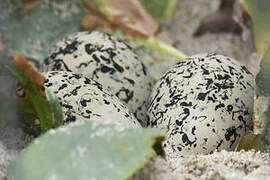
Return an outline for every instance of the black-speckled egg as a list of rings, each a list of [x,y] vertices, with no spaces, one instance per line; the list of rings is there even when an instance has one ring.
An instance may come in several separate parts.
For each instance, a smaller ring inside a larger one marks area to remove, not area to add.
[[[142,125],[145,125],[146,103],[151,91],[151,84],[152,79],[149,75],[145,66],[132,51],[131,47],[124,42],[111,35],[96,31],[79,32],[72,34],[62,41],[58,43],[48,58],[46,58],[41,66],[43,71],[70,71],[74,73],[81,74],[98,82],[103,85],[104,88],[107,88],[125,104],[129,107],[132,112]]]
[[[149,105],[147,113],[149,126],[154,127],[169,128],[164,145],[165,149],[169,149],[173,152],[181,155],[192,154],[206,154],[220,149],[233,150],[236,146],[240,137],[250,130],[252,130],[253,124],[252,120],[254,88],[254,79],[252,74],[243,65],[231,58],[222,55],[212,54],[201,54],[189,57],[178,63],[167,71],[156,84],[154,87],[149,100]]]
[[[49,72],[43,73],[45,80],[44,87],[51,90],[55,95],[58,99],[62,108],[64,120],[64,124],[75,121],[80,120],[91,120],[108,121],[130,125],[132,127],[142,127],[132,113],[130,113],[128,108],[119,101],[119,99],[105,90],[104,89],[101,84],[84,76],[65,71],[51,71]]]

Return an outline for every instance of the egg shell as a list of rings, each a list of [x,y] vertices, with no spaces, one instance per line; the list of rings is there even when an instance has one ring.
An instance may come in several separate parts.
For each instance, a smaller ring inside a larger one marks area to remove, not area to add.
[[[48,58],[46,58],[41,66],[43,71],[70,71],[78,74],[82,74],[102,84],[104,88],[107,88],[125,104],[129,107],[132,112],[142,125],[145,125],[146,103],[151,91],[152,85],[152,79],[149,75],[145,66],[144,65],[133,52],[131,47],[124,42],[109,34],[96,31],[86,31],[72,34],[62,41],[58,43]]]
[[[149,101],[149,107],[147,112],[148,120],[148,126],[169,129],[166,139],[164,143],[164,147],[169,148],[175,153],[180,155],[193,154],[204,154],[211,153],[216,150],[226,149],[227,150],[234,150],[239,140],[240,136],[244,135],[247,131],[252,130],[253,124],[252,120],[254,89],[254,80],[253,76],[246,68],[234,59],[222,55],[212,54],[201,54],[189,57],[178,63],[167,71],[155,85],[151,94]]]
[[[51,71],[42,74],[45,76],[45,80],[44,87],[52,91],[58,99],[62,108],[64,120],[64,124],[75,121],[80,120],[87,120],[110,121],[112,122],[126,124],[132,127],[142,127],[132,113],[130,113],[128,108],[120,102],[118,98],[108,92],[97,82],[81,75],[70,73],[72,72],[58,71]]]

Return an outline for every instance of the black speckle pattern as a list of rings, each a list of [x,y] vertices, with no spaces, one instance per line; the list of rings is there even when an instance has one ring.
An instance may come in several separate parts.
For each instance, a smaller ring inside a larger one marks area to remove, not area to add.
[[[240,137],[253,128],[252,123],[253,102],[254,90],[254,79],[252,75],[246,68],[236,61],[223,55],[209,54],[200,54],[186,58],[184,61],[181,61],[167,71],[156,84],[149,99],[149,105],[147,113],[148,119],[147,125],[151,127],[169,128],[166,140],[163,147],[170,147],[173,151],[182,155],[189,154],[210,153],[214,151],[223,149],[230,150],[234,149]]]
[[[95,81],[81,75],[74,74],[70,72],[60,71],[51,71],[42,74],[45,76],[45,88],[50,89],[56,96],[58,98],[63,110],[64,124],[78,120],[92,120],[113,121],[126,124],[132,127],[142,127],[132,113],[130,113],[128,108],[119,101],[118,98],[104,90],[103,91],[102,85]]]
[[[108,89],[130,108],[131,111],[144,127],[146,123],[146,101],[150,94],[152,87],[152,81],[148,73],[146,68],[143,64],[133,52],[130,46],[129,46],[124,42],[111,35],[96,31],[90,32],[81,32],[72,34],[62,41],[57,44],[55,48],[51,53],[49,57],[45,59],[41,67],[43,71],[70,71],[77,74],[81,74],[98,82],[103,85],[103,87]]]

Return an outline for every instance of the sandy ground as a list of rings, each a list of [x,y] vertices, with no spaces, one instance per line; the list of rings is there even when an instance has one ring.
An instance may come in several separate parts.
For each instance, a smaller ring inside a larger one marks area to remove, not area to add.
[[[228,152],[224,150],[223,151],[214,153],[210,155],[204,155],[188,156],[180,158],[173,158],[166,161],[164,158],[160,157],[153,158],[148,164],[131,178],[133,180],[206,180],[204,179],[211,180],[242,180],[260,180],[269,179],[270,175],[270,168],[269,155],[258,152],[252,151]]]
[[[181,179],[244,179],[248,180],[255,179],[270,179],[270,159],[268,155],[263,153],[251,151],[231,152],[224,151],[218,152],[211,155],[201,155],[175,158],[167,157],[167,161],[161,157],[155,157],[148,163],[146,167],[139,171],[132,179],[137,180],[141,180],[145,179],[150,180]],[[177,48],[189,55],[205,52],[217,52],[237,59],[243,62],[247,61],[249,56],[252,51],[252,46],[246,42],[239,36],[231,34],[207,34],[199,38],[193,38],[192,34],[198,26],[202,18],[210,12],[216,11],[220,0],[213,0],[209,1],[201,0],[180,0],[174,17],[165,23],[169,33],[176,41]],[[6,129],[0,133],[0,180],[5,179],[7,168],[9,163],[23,148],[27,142],[25,134],[19,129]],[[152,67],[152,74],[157,78],[169,67],[175,63],[174,59],[166,62],[162,61],[148,62]]]
[[[21,129],[9,128],[5,128],[7,129],[1,130],[0,137],[0,180],[2,180],[6,179],[7,169],[8,166],[10,161],[15,158],[18,153],[25,147],[28,141],[27,140],[26,136]]]

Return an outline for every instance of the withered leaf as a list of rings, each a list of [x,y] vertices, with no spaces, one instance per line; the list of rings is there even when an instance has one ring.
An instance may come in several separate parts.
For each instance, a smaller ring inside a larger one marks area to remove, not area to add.
[[[106,19],[106,15],[101,15],[108,13],[107,16],[107,20],[114,26],[122,27],[131,32],[146,37],[150,36],[155,37],[169,44],[173,44],[173,41],[169,37],[169,36],[154,19],[137,0],[104,0],[102,5],[106,10],[103,12],[97,11],[97,10],[92,2],[88,0],[84,0],[85,3],[91,11],[94,14],[101,17]]]
[[[45,78],[44,77],[34,66],[28,63],[27,59],[23,56],[19,54],[13,54],[13,61],[16,66],[20,68],[23,72],[27,74],[31,82],[35,84],[39,87],[43,87]],[[43,94],[45,98],[45,96],[44,91],[42,91],[42,96]]]

